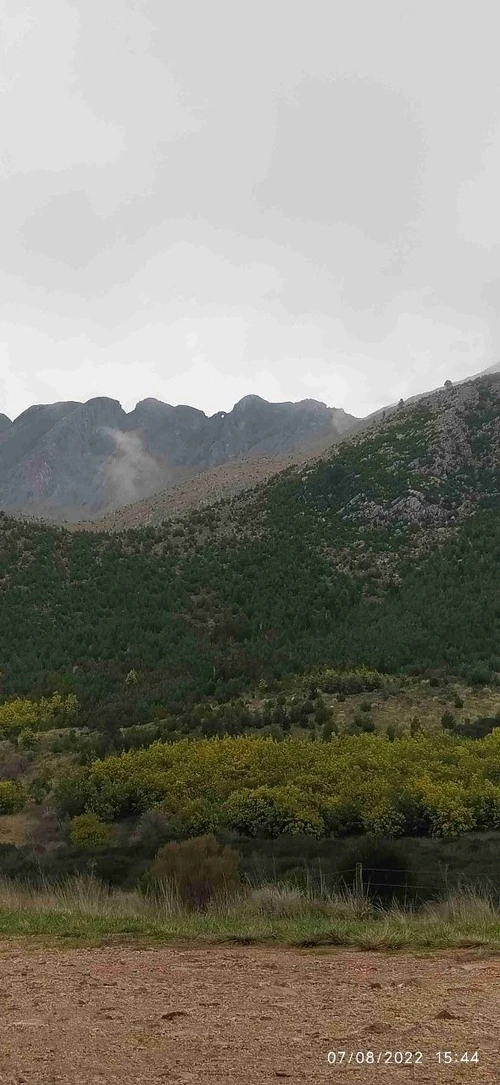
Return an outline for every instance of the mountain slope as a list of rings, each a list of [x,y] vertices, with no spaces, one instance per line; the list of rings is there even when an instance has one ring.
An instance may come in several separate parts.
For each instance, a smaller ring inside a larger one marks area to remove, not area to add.
[[[269,403],[257,396],[246,396],[229,412],[219,412],[209,418],[201,411],[185,406],[172,406],[153,399],[144,399],[127,415],[118,401],[101,396],[83,404],[72,402],[31,407],[12,422],[5,416],[0,417],[0,506],[9,511],[22,512],[55,520],[88,518],[97,513],[103,513],[172,486],[202,471],[242,457],[285,455],[311,440],[335,438],[357,421],[343,411],[311,400],[294,403]]]
[[[158,525],[167,519],[185,515],[194,509],[201,508],[235,496],[251,489],[293,465],[305,463],[344,439],[350,433],[358,430],[358,424],[334,436],[330,432],[286,454],[260,455],[239,458],[188,476],[183,482],[138,501],[124,505],[96,521],[82,521],[67,526],[76,530],[83,528],[100,531],[122,531],[127,529]]]
[[[83,720],[112,731],[124,723],[154,719],[213,694],[223,702],[262,679],[273,680],[318,665],[365,664],[384,671],[444,667],[467,675],[479,666],[488,674],[500,669],[500,514],[500,374],[442,391],[410,405],[303,466],[294,466],[248,493],[162,525],[114,535],[67,530],[1,518],[0,553],[0,652],[4,694],[73,690],[85,705]]]
[[[159,525],[166,519],[178,516],[221,500],[232,498],[273,477],[289,467],[303,465],[323,454],[328,455],[335,444],[351,440],[357,435],[367,436],[369,431],[395,414],[399,417],[405,412],[421,403],[435,403],[444,407],[447,402],[458,405],[460,401],[460,396],[449,399],[449,394],[455,386],[458,390],[465,381],[432,392],[422,393],[407,400],[392,404],[363,419],[353,420],[348,429],[333,436],[329,431],[326,437],[322,435],[285,455],[250,457],[228,462],[221,466],[187,478],[183,483],[138,502],[122,506],[119,510],[93,522],[89,521],[85,526],[95,530],[118,531],[133,527]],[[412,497],[415,506],[415,493]]]

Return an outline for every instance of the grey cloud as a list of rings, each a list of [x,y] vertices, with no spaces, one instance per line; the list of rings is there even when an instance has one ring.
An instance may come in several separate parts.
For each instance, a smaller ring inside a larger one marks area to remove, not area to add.
[[[498,223],[496,151],[489,151],[499,118],[500,70],[497,61],[498,6],[487,0],[475,10],[464,0],[401,5],[400,0],[356,0],[340,6],[325,0],[279,0],[242,5],[230,0],[166,4],[158,0],[108,0],[101,5],[75,0],[47,0],[40,5],[4,0],[0,149],[0,393],[12,416],[34,401],[116,394],[132,403],[146,394],[211,409],[229,409],[233,400],[252,392],[279,400],[317,396],[358,415],[393,399],[395,384],[404,396],[422,391],[432,370],[460,378],[485,366],[499,354],[498,252],[488,235],[488,222]]]
[[[265,180],[258,186],[256,198],[266,206],[274,206],[290,217],[308,221],[351,223],[372,238],[385,243],[404,229],[419,214],[421,197],[419,184],[425,145],[417,118],[402,94],[369,80],[349,78],[338,78],[329,83],[307,79],[296,89],[293,98],[280,103],[275,147],[271,167]]]
[[[104,220],[93,212],[88,196],[83,192],[72,192],[54,196],[36,210],[25,222],[22,234],[24,248],[27,253],[43,256],[76,269],[86,265],[101,249],[118,240],[118,230],[113,221]]]

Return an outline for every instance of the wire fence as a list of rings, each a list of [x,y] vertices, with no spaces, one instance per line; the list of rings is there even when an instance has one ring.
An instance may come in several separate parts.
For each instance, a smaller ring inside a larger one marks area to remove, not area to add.
[[[500,888],[500,872],[477,872],[469,874],[444,868],[440,870],[426,868],[413,872],[403,868],[383,868],[375,867],[370,864],[357,863],[355,866],[334,871],[326,872],[316,868],[313,873],[309,868],[304,873],[309,881],[319,881],[323,886],[337,885],[343,881],[352,880],[361,892],[371,889],[419,890],[423,891],[468,888]],[[438,885],[436,881],[413,881],[414,874],[418,877],[429,875],[433,880],[442,877]],[[391,876],[391,880],[377,877],[385,874]],[[394,880],[399,874],[400,880]]]

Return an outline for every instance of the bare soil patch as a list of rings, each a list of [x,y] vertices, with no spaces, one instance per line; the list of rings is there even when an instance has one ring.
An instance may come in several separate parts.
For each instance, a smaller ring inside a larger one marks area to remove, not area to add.
[[[302,951],[262,947],[142,947],[129,945],[59,949],[3,941],[0,945],[0,1085],[95,1085],[156,1085],[194,1083],[201,1085],[268,1085],[274,1082],[302,1083],[371,1082],[471,1083],[489,1085],[500,1082],[498,1042],[500,960],[465,951],[425,956],[344,951]],[[479,1064],[440,1065],[435,1052],[451,1051],[454,1057],[479,1050]],[[421,1061],[403,1065],[387,1062],[386,1052],[422,1053]],[[346,1057],[370,1051],[384,1056],[379,1064],[348,1062]],[[343,1065],[328,1065],[328,1051],[347,1051]]]

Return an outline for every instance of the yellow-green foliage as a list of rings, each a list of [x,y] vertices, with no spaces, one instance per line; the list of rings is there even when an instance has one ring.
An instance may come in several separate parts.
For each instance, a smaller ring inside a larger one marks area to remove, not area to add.
[[[10,780],[0,780],[0,815],[17,813],[22,807],[24,803],[24,792],[22,786],[18,781]]]
[[[109,829],[94,813],[90,812],[74,817],[71,822],[70,833],[70,841],[76,847],[83,849],[92,849],[108,842],[110,834]]]
[[[274,741],[266,737],[242,736],[154,745],[101,760],[58,783],[56,797],[61,812],[72,815],[91,810],[104,820],[126,817],[157,805],[171,818],[187,817],[194,809],[207,827],[227,826],[246,833],[276,835],[284,831],[332,835],[357,831],[394,835],[408,833],[447,835],[500,828],[500,729],[481,740],[466,740],[447,734],[410,736],[391,742],[374,735],[342,736],[324,744],[301,740]]]
[[[364,691],[373,691],[382,688],[385,682],[390,681],[390,676],[382,674],[372,669],[365,667],[359,667],[354,669],[342,670],[328,668],[312,672],[312,678],[324,692],[352,694]],[[304,686],[312,684],[310,676],[302,681]]]
[[[79,707],[78,700],[74,694],[70,694],[65,697],[56,691],[52,696],[47,698],[43,697],[37,701],[24,698],[18,698],[7,701],[0,705],[0,729],[6,737],[11,737],[27,729],[35,731],[42,731],[65,726],[75,718]]]

